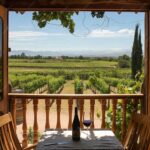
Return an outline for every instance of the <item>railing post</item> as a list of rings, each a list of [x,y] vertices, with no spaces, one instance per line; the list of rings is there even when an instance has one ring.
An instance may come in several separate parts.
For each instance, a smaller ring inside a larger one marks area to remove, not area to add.
[[[68,129],[71,129],[72,127],[72,111],[73,99],[69,99],[68,102],[69,107],[68,108],[69,116]]]
[[[15,130],[16,132],[16,99],[14,97],[12,100],[12,116]]]
[[[91,117],[90,115],[91,118],[90,118],[92,121],[91,129],[94,129],[94,111],[95,99],[91,99],[90,102],[90,113]]]
[[[135,98],[133,100],[133,105],[134,109],[133,107],[133,112],[137,112],[138,108],[137,105],[138,107],[138,100],[139,99]]]
[[[61,129],[60,117],[61,107],[61,99],[57,99],[56,101],[57,109],[57,122],[56,129]]]
[[[79,101],[80,109],[80,127],[83,128],[83,122],[82,124],[83,116],[84,104],[84,99],[80,99]]]
[[[34,143],[38,142],[38,123],[37,119],[38,105],[38,99],[33,99],[33,103],[34,115],[34,123],[33,127],[34,133],[34,141],[33,139]]]
[[[23,112],[23,127],[22,125],[23,132],[23,136],[22,145],[23,149],[25,146],[26,148],[28,144],[27,139],[28,141],[27,130],[27,123],[26,116],[27,104],[27,100],[26,99],[22,99],[23,101],[22,100]]]
[[[46,117],[45,130],[50,129],[49,117],[50,105],[50,99],[45,99],[45,105]]]
[[[126,134],[126,110],[127,100],[125,99],[123,100],[122,101],[122,141],[123,141]]]
[[[117,103],[117,99],[112,99],[112,111],[113,115],[112,120],[112,130],[115,134],[116,128],[116,113]]]
[[[102,122],[101,127],[102,129],[105,128],[106,124],[105,122],[105,118],[106,104],[106,99],[102,99],[101,101],[101,105],[102,115]]]

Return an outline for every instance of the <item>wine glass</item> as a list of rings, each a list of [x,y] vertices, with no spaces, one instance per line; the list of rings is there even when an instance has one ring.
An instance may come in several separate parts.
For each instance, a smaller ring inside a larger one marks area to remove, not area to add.
[[[86,128],[87,132],[88,131],[88,128],[91,126],[92,122],[91,117],[91,113],[89,113],[89,119],[85,119],[85,113],[84,111],[83,118],[83,124]],[[89,139],[89,135],[88,137],[89,134],[87,133],[88,135],[87,134],[87,139]],[[86,117],[87,117],[87,116],[86,115]]]

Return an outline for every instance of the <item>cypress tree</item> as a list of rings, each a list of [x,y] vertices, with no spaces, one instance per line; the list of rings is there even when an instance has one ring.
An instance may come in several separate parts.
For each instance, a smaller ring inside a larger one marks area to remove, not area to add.
[[[132,50],[131,59],[132,57],[131,64],[132,74],[132,78],[135,79],[137,74],[140,73],[141,75],[142,71],[142,58],[143,60],[142,50],[141,35],[141,29],[139,33],[138,32],[139,26],[137,23],[135,30],[134,40]]]
[[[138,61],[139,59],[138,63],[139,61],[139,70],[141,75],[142,71],[142,63],[143,57],[142,48],[141,35],[141,31],[140,29],[139,38],[139,52],[138,50],[139,54],[138,57],[139,55]]]
[[[132,57],[131,62],[132,76],[133,79],[135,79],[135,75],[137,74],[137,67],[138,69],[137,65],[137,61],[138,61],[137,57],[137,53],[139,46],[138,42],[139,44],[138,40],[139,42],[138,38],[139,39],[138,35],[138,31],[139,25],[137,24],[135,29],[134,40],[132,50],[131,59]]]

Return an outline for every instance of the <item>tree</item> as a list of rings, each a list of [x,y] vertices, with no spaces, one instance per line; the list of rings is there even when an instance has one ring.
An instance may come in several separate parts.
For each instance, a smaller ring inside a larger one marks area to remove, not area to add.
[[[121,68],[129,68],[130,66],[130,57],[127,55],[122,55],[124,56],[119,56],[118,59],[118,66]]]
[[[138,29],[139,31],[139,26],[137,23],[135,30],[134,40],[133,44],[131,58],[132,56],[131,64],[132,74],[132,78],[134,79],[136,78],[136,74],[140,73],[141,75],[142,71],[142,58],[143,60],[142,51],[141,34],[141,30],[139,34],[139,32]]]
[[[34,59],[42,59],[42,56],[41,55],[38,55],[34,56]]]
[[[20,56],[22,58],[26,58],[27,57],[25,53],[23,51]]]
[[[81,54],[79,57],[79,59],[83,59],[84,58]]]
[[[60,21],[62,26],[69,29],[69,32],[72,33],[74,32],[75,24],[75,23],[72,17],[74,16],[72,15],[77,15],[80,13],[78,12],[33,12],[33,17],[31,18],[35,21],[37,21],[39,27],[42,28],[46,26],[46,24],[54,20],[58,20]],[[104,12],[97,12],[93,11],[95,12],[91,12],[91,16],[94,17],[99,18],[103,18],[104,14]]]

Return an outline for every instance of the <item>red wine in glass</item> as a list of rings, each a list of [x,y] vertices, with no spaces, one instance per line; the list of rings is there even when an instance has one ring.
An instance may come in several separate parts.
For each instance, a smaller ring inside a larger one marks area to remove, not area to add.
[[[90,120],[83,120],[84,127],[85,125],[87,128],[88,131],[88,126],[89,128],[92,123],[92,121]],[[89,133],[87,133],[87,139],[89,139]]]
[[[83,123],[87,128],[90,127],[90,126],[92,122],[91,120],[83,120]]]
[[[89,128],[91,126],[92,122],[91,117],[92,119],[91,114],[92,113],[89,113],[90,119],[86,119],[84,118],[85,114],[85,113],[84,111],[83,118],[83,124],[86,128],[87,127],[86,131],[87,130],[88,132],[88,126]],[[89,137],[90,133],[87,132],[87,139],[91,139]]]

